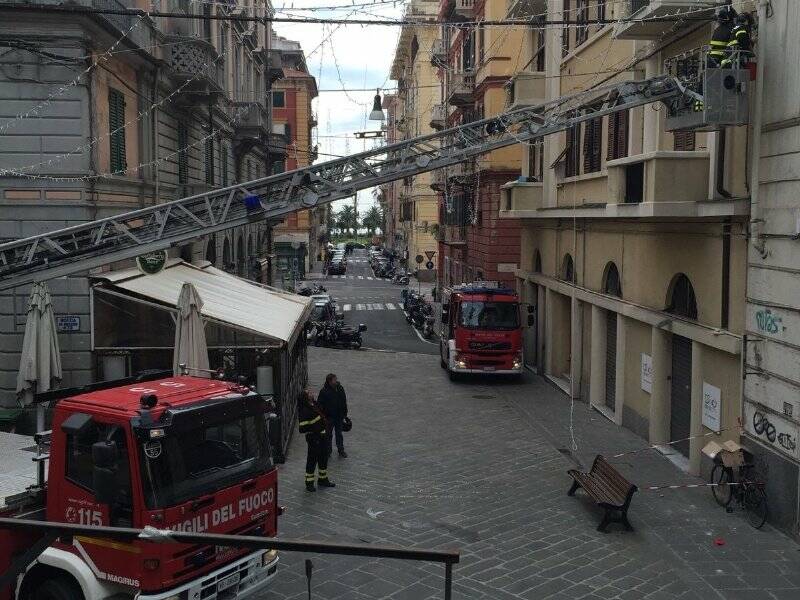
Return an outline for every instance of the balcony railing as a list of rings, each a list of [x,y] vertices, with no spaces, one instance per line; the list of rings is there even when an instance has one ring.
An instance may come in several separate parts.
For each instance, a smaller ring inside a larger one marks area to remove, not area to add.
[[[445,105],[441,104],[437,104],[432,107],[431,114],[430,127],[436,130],[440,130],[446,127],[447,113]]]
[[[507,18],[512,19],[529,19],[532,17],[542,17],[547,15],[547,0],[510,0],[508,4]]]
[[[184,93],[213,92],[223,91],[224,87],[222,61],[211,44],[201,39],[172,36],[167,36],[167,62],[172,71],[172,76],[178,86],[182,84]]]
[[[246,139],[257,140],[261,140],[270,134],[268,114],[266,108],[262,103],[256,102],[234,102],[234,109],[240,116],[235,127],[235,138],[242,140]]]
[[[287,136],[273,131],[269,133],[267,147],[271,156],[287,156],[287,148],[289,144],[289,140]]]
[[[524,71],[516,74],[507,85],[507,103],[509,110],[538,105],[544,103],[546,98],[545,84],[546,80],[544,72]]]
[[[474,16],[475,0],[454,0],[453,12],[454,16],[458,17],[465,20],[469,20]]]
[[[450,82],[448,100],[449,104],[457,106],[471,105],[474,101],[473,95],[475,86],[475,77],[473,72],[464,72],[452,74]]]
[[[709,179],[710,161],[708,151],[658,151],[607,161],[608,179],[608,203],[613,204],[700,202],[707,200]]]
[[[448,50],[443,39],[435,39],[432,45],[431,54],[431,64],[435,67],[444,66],[447,62],[447,52]]]
[[[95,17],[113,27],[135,44],[150,53],[155,55],[154,48],[155,44],[155,30],[150,19],[146,18],[134,26],[139,17],[127,14],[95,13]],[[84,0],[76,3],[90,6],[95,9],[116,11],[129,10],[130,6],[119,0]]]
[[[697,21],[706,18],[712,18],[716,8],[726,4],[726,0],[627,0],[621,21],[616,24],[614,30],[614,37],[620,39],[661,39],[665,34],[677,32],[681,29],[693,27]],[[681,22],[680,17],[685,14],[686,20]]]

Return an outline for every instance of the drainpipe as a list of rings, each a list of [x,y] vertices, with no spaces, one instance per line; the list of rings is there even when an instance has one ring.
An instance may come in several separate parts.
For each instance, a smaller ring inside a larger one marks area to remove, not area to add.
[[[757,69],[755,99],[752,124],[753,129],[751,155],[751,193],[750,216],[751,242],[762,258],[766,258],[767,253],[761,231],[762,220],[759,215],[759,191],[760,161],[764,76],[765,56],[757,56]],[[767,14],[769,0],[759,0],[757,11],[759,28],[758,33],[759,51],[766,51],[765,39]]]

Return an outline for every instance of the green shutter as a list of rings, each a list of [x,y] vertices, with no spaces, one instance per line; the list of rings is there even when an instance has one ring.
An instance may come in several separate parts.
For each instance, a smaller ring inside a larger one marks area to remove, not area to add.
[[[123,175],[127,169],[126,156],[125,129],[125,99],[123,94],[117,90],[113,89],[109,89],[108,101],[109,111],[109,131],[110,153],[110,168],[113,174]]]
[[[185,123],[180,122],[178,125],[177,135],[178,157],[178,184],[188,184],[188,129]]]

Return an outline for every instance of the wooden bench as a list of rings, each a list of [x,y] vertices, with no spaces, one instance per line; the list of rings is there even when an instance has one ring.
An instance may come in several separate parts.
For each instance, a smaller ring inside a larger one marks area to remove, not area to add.
[[[567,495],[573,496],[578,488],[583,488],[596,503],[605,510],[605,516],[596,530],[605,532],[608,525],[612,522],[622,523],[627,530],[632,531],[633,529],[628,520],[627,513],[632,497],[637,487],[628,481],[601,455],[597,455],[589,473],[569,469],[568,473],[574,481]]]

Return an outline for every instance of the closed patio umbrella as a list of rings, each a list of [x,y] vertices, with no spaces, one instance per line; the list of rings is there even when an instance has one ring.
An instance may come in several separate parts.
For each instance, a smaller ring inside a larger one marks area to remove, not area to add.
[[[34,283],[30,294],[22,352],[16,388],[19,401],[24,406],[29,406],[33,401],[34,394],[49,391],[62,379],[62,370],[59,347],[51,297],[45,283]],[[44,431],[44,405],[37,405],[37,431]]]
[[[208,378],[209,360],[203,320],[201,314],[203,302],[194,286],[189,283],[183,283],[177,305],[178,311],[175,334],[173,370],[176,376],[182,373],[180,365],[184,364],[191,375],[204,376]]]

